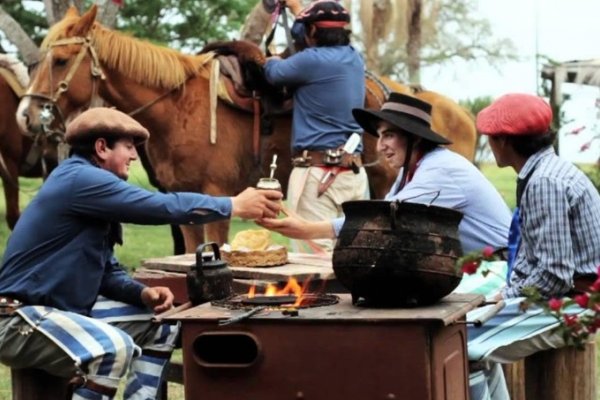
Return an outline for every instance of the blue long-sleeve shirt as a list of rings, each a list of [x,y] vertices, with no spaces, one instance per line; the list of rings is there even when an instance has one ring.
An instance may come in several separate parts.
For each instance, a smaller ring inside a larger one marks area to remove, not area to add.
[[[352,109],[364,107],[365,91],[365,80],[364,63],[359,53],[351,46],[325,46],[307,48],[286,59],[269,59],[265,65],[265,78],[274,85],[284,85],[294,88],[294,107],[292,129],[292,151],[297,152],[304,150],[323,150],[337,148],[344,144],[352,132],[361,132],[362,130],[352,116]],[[362,143],[357,151],[362,151]]]
[[[60,164],[50,175],[36,196],[22,214],[8,242],[0,271],[0,295],[16,298],[29,305],[44,305],[87,315],[99,294],[132,304],[142,305],[140,295],[144,286],[132,279],[119,266],[113,254],[114,238],[111,234],[111,227],[120,222],[140,224],[172,224],[205,223],[228,218],[231,213],[231,199],[227,197],[220,198],[194,193],[173,193],[167,194],[152,192],[130,185],[109,171],[96,167],[84,158],[75,156]]]
[[[511,214],[506,204],[499,193],[482,173],[463,157],[445,148],[438,148],[426,154],[419,162],[415,173],[412,179],[402,190],[395,194],[402,175],[401,169],[398,178],[384,199],[391,201],[395,200],[426,204],[453,209],[463,213],[463,217],[458,227],[459,238],[464,252],[479,251],[486,246],[497,248],[505,247],[507,243]],[[339,218],[332,221],[336,236],[340,234],[345,218]]]

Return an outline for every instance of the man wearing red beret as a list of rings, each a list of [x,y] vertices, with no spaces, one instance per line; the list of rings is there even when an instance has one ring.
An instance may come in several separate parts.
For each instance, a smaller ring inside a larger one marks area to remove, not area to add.
[[[511,167],[518,173],[517,192],[517,204],[509,237],[509,275],[507,285],[496,297],[505,302],[505,307],[481,327],[468,327],[468,358],[484,368],[470,375],[471,399],[507,399],[500,368],[495,363],[511,363],[540,351],[564,346],[564,339],[554,329],[558,323],[554,317],[546,315],[540,307],[531,307],[524,313],[520,306],[524,287],[534,287],[545,297],[562,297],[587,275],[594,275],[600,262],[600,195],[589,179],[575,166],[557,156],[552,146],[556,135],[550,129],[552,118],[552,109],[541,97],[525,94],[508,94],[501,97],[477,115],[477,130],[487,136],[498,166]],[[476,313],[485,313],[483,308],[470,313],[468,320],[478,319]]]
[[[490,146],[499,167],[511,167],[518,173],[517,200],[518,223],[520,234],[520,241],[516,237],[515,255],[512,261],[509,285],[501,292],[504,298],[519,297],[524,287],[533,286],[545,297],[556,297],[563,296],[574,287],[574,282],[578,277],[595,273],[600,263],[600,195],[589,179],[575,166],[557,156],[552,146],[556,134],[550,131],[552,109],[542,98],[526,94],[508,94],[501,97],[477,115],[477,128],[479,132],[489,137]]]

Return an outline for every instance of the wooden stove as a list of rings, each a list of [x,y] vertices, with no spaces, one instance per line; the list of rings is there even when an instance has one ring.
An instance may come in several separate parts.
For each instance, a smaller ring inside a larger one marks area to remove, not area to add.
[[[274,400],[297,399],[324,400],[402,399],[413,400],[445,399],[460,400],[468,398],[468,367],[464,318],[466,313],[484,301],[483,296],[451,294],[433,306],[408,309],[365,308],[352,305],[350,294],[340,294],[338,304],[320,307],[298,309],[298,315],[281,309],[266,309],[243,320],[226,326],[220,326],[219,322],[241,315],[247,310],[234,310],[209,304],[205,304],[174,314],[166,319],[182,321],[182,343],[186,400]]]

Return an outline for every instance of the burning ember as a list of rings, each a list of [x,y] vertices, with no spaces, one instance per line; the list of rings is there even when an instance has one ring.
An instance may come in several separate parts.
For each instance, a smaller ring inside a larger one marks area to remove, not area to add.
[[[338,297],[334,295],[313,293],[308,293],[310,279],[306,279],[301,285],[295,278],[290,277],[288,281],[284,287],[280,289],[274,284],[268,284],[263,293],[258,293],[255,285],[251,286],[246,295],[235,295],[223,300],[212,301],[212,305],[230,308],[239,308],[265,306],[272,308],[291,309],[323,306],[335,304],[339,301]]]
[[[256,285],[251,286],[246,296],[249,299],[257,299],[261,300],[264,299],[266,304],[284,304],[288,305],[292,302],[291,307],[299,307],[303,302],[310,280],[308,279],[304,281],[303,285],[300,285],[294,277],[290,277],[284,288],[278,289],[276,285],[270,283],[266,288],[264,294],[260,295],[256,295]],[[256,304],[260,304],[260,301],[248,302],[246,303]]]

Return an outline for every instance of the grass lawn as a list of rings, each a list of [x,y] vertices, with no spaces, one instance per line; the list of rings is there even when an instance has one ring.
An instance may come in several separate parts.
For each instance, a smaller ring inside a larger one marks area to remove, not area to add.
[[[125,245],[116,249],[118,258],[123,264],[135,269],[143,259],[171,255],[173,247],[170,236],[170,230],[168,226],[143,226],[126,224],[124,228],[124,239]],[[499,191],[511,209],[515,206],[515,195],[516,175],[512,169],[508,168],[500,169],[493,165],[483,165],[482,171]],[[20,178],[21,189],[20,199],[22,210],[33,197],[41,185],[41,180]],[[10,373],[6,367],[0,365],[0,400],[11,400]],[[5,212],[5,203],[3,195],[0,199],[0,259],[3,253],[9,232],[4,220]],[[131,170],[130,182],[137,185],[151,189],[144,171],[140,165],[135,165]],[[240,230],[257,226],[251,222],[235,219],[232,224],[231,235]],[[181,385],[169,385],[170,399],[183,399],[183,391]],[[287,245],[287,239],[276,234],[275,241]],[[600,382],[600,351],[598,357],[598,379]]]

